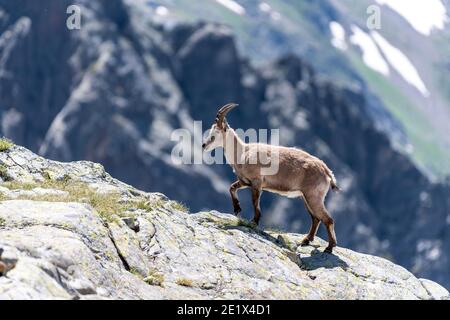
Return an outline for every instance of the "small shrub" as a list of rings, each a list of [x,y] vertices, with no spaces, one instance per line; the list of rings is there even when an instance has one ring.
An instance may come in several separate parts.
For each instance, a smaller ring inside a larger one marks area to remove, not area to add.
[[[151,211],[152,209],[152,207],[150,201],[142,200],[140,201],[136,204],[136,208],[139,209],[147,211]]]
[[[185,205],[179,202],[175,201],[170,201],[169,203],[172,208],[179,211],[187,213],[189,210]]]
[[[168,202],[164,200],[157,198],[159,199],[154,200],[150,202],[149,203],[151,207],[151,209],[156,209],[165,207],[163,206]]]
[[[99,214],[103,219],[109,222],[113,222],[117,220],[117,216],[123,216],[126,210],[128,209],[127,205],[119,202],[120,198],[118,194],[113,193],[103,194],[99,194],[91,190],[90,194],[88,194],[88,202]]]
[[[164,275],[155,271],[150,271],[152,272],[149,272],[148,276],[143,279],[147,284],[157,286],[163,286],[164,279]]]
[[[193,287],[193,285],[194,285],[192,280],[185,278],[181,278],[177,279],[175,283],[181,286],[189,287]]]
[[[11,180],[11,178],[8,173],[7,171],[7,167],[5,165],[1,164],[0,165],[0,177],[3,181],[7,181]]]
[[[6,222],[4,218],[2,217],[0,217],[0,227],[4,227],[6,224]],[[1,193],[0,195],[0,201],[1,199]]]
[[[5,138],[0,138],[0,152],[6,151],[7,150],[14,146],[14,145],[9,139]]]

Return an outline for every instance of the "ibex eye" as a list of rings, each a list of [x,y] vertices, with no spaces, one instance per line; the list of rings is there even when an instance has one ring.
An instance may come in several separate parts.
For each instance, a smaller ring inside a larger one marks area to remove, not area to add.
[[[215,138],[215,136],[212,136],[211,138],[211,142],[214,142]]]

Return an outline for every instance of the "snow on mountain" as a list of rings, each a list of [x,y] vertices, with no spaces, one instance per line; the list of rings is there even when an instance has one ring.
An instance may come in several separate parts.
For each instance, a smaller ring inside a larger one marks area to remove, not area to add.
[[[352,25],[351,28],[353,33],[350,39],[351,43],[359,47],[362,51],[362,59],[367,66],[385,76],[389,76],[389,65],[399,73],[405,81],[413,86],[425,97],[430,96],[430,93],[416,68],[409,58],[399,49],[387,41],[381,34],[376,31],[372,31],[367,33],[355,25]],[[337,49],[346,50],[345,35],[345,29],[338,23],[334,21],[330,23],[330,29],[333,36],[331,42]]]
[[[428,37],[433,29],[443,29],[448,20],[447,12],[445,7],[441,0],[429,0],[425,1],[421,0],[376,0],[377,4],[386,5],[395,11],[408,21],[414,29]]]
[[[169,12],[169,10],[164,6],[158,6],[156,9],[155,13],[161,16],[166,16]]]
[[[216,0],[216,2],[217,2],[225,7],[230,10],[234,12],[239,15],[244,15],[246,11],[241,5],[236,2],[232,0]]]
[[[388,64],[383,57],[379,50],[377,46],[369,34],[365,32],[355,25],[352,25],[351,29],[353,33],[350,38],[350,42],[355,45],[359,46],[362,51],[362,57],[363,61],[367,66],[376,71],[386,76],[390,75],[389,74],[389,68]]]
[[[333,36],[331,40],[332,45],[337,48],[344,51],[348,48],[345,37],[346,37],[346,33],[344,28],[343,28],[341,24],[335,21],[331,21],[329,25],[330,30]]]
[[[261,2],[258,6],[259,10],[264,13],[269,15],[271,19],[275,20],[279,20],[281,18],[281,14],[277,11],[272,8],[267,2]]]
[[[409,83],[415,87],[420,91],[423,96],[428,97],[430,94],[414,65],[403,52],[388,42],[382,35],[375,31],[372,31],[371,34],[373,38],[392,67]]]

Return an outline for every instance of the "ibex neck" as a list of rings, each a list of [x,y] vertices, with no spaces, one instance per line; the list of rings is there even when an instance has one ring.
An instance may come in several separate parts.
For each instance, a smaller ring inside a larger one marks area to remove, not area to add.
[[[224,152],[226,159],[229,164],[233,166],[240,162],[241,156],[244,151],[245,147],[245,143],[239,137],[233,129],[229,128],[225,133],[224,146]]]

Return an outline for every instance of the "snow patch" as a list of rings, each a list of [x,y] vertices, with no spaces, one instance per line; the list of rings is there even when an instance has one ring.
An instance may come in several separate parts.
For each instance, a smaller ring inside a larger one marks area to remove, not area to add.
[[[386,76],[390,75],[389,74],[389,67],[387,63],[379,51],[377,46],[369,34],[368,34],[355,25],[352,25],[351,28],[353,33],[350,38],[350,42],[360,47],[363,53],[362,58],[364,63],[370,68]]]
[[[158,6],[155,11],[157,15],[164,16],[168,15],[169,11],[166,7],[162,6]]]
[[[403,52],[391,44],[382,36],[376,31],[372,31],[371,34],[373,38],[380,48],[392,67],[409,83],[419,90],[424,97],[428,97],[430,94],[424,83],[421,78],[417,70],[413,64]]]
[[[259,5],[259,10],[263,12],[268,13],[272,10],[270,5],[265,2],[261,2]]]
[[[270,17],[274,20],[280,20],[281,18],[281,14],[279,12],[275,11],[273,11],[270,16],[272,16]]]
[[[265,2],[261,2],[258,7],[260,11],[269,15],[271,19],[275,20],[279,20],[281,18],[281,14],[273,9],[269,4]]]
[[[429,35],[433,29],[443,29],[448,20],[446,9],[441,0],[387,0],[376,0],[377,3],[381,5],[386,5],[399,14],[408,21],[415,30],[427,36]]]
[[[239,15],[244,15],[246,11],[241,5],[236,2],[232,0],[216,0],[216,2],[217,2],[225,7],[230,10],[234,12]]]
[[[331,42],[333,46],[341,50],[346,50],[348,46],[347,45],[345,38],[346,36],[345,31],[341,24],[335,21],[330,21],[329,26],[332,36]]]

